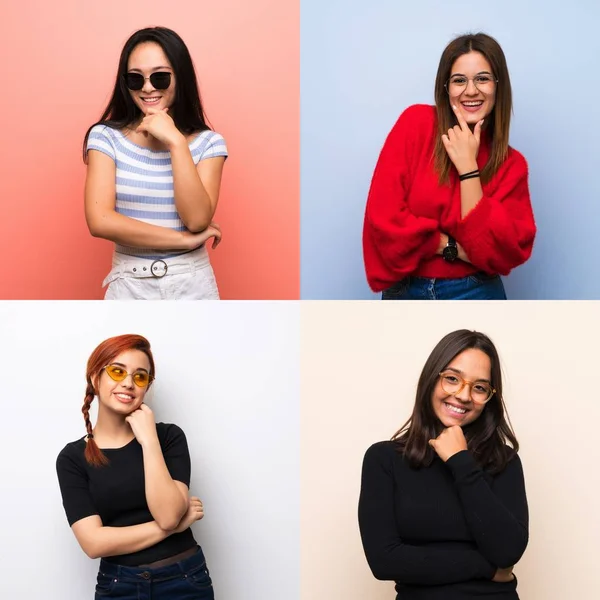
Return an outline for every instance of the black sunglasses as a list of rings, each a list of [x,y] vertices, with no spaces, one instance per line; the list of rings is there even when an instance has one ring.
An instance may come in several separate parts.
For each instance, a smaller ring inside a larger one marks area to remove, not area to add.
[[[130,72],[124,75],[127,88],[133,91],[138,91],[142,89],[147,79],[149,79],[153,87],[158,90],[164,90],[170,87],[171,81],[171,72],[159,72],[161,71],[153,73],[147,78],[142,75],[143,74]]]

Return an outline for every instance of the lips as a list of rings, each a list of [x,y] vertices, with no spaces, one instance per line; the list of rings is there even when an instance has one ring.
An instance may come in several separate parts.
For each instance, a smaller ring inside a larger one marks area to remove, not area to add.
[[[120,403],[128,404],[134,401],[135,399],[134,395],[123,393],[114,393],[114,395]]]
[[[469,411],[469,409],[446,402],[443,402],[446,413],[453,417],[457,418],[461,418],[465,416]],[[454,410],[458,408],[460,410]]]

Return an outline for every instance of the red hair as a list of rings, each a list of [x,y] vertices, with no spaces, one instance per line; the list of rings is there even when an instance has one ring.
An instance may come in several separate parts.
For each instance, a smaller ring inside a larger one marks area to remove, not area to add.
[[[150,374],[154,379],[155,371],[155,366],[149,341],[141,335],[131,334],[126,334],[107,339],[97,346],[88,359],[86,373],[87,387],[82,412],[84,417],[88,438],[85,450],[85,456],[87,463],[97,467],[108,464],[108,459],[98,447],[93,437],[91,422],[89,416],[90,405],[97,393],[94,383],[98,382],[102,369],[109,364],[121,353],[130,350],[137,350],[143,352],[148,358],[150,365]]]

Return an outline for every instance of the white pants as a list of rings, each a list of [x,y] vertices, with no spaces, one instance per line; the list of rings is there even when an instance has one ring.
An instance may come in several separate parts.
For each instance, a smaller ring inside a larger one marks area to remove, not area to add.
[[[207,250],[204,246],[193,251],[177,257],[157,261],[150,259],[134,257],[114,252],[112,269],[103,282],[103,287],[108,285],[104,300],[219,300],[219,293]]]

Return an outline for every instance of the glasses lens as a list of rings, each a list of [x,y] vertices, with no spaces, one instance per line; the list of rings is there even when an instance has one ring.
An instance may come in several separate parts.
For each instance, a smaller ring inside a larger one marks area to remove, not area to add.
[[[150,81],[153,87],[158,90],[162,90],[166,89],[170,86],[171,80],[171,72],[154,72],[150,77]]]
[[[148,373],[144,371],[139,371],[133,374],[133,380],[135,384],[139,387],[146,387],[150,381],[150,377]]]
[[[463,381],[460,377],[453,373],[441,373],[441,379],[442,389],[449,394],[453,394],[457,393],[463,385]]]
[[[144,78],[142,74],[136,73],[127,73],[125,76],[126,84],[129,89],[133,91],[138,91],[142,89],[144,85]]]
[[[110,365],[105,368],[108,375],[115,381],[120,381],[124,380],[127,376],[127,372],[122,368],[115,365]]]
[[[471,389],[471,396],[474,402],[478,403],[482,403],[486,402],[491,397],[492,393],[492,388],[488,384],[484,383],[474,383]]]

